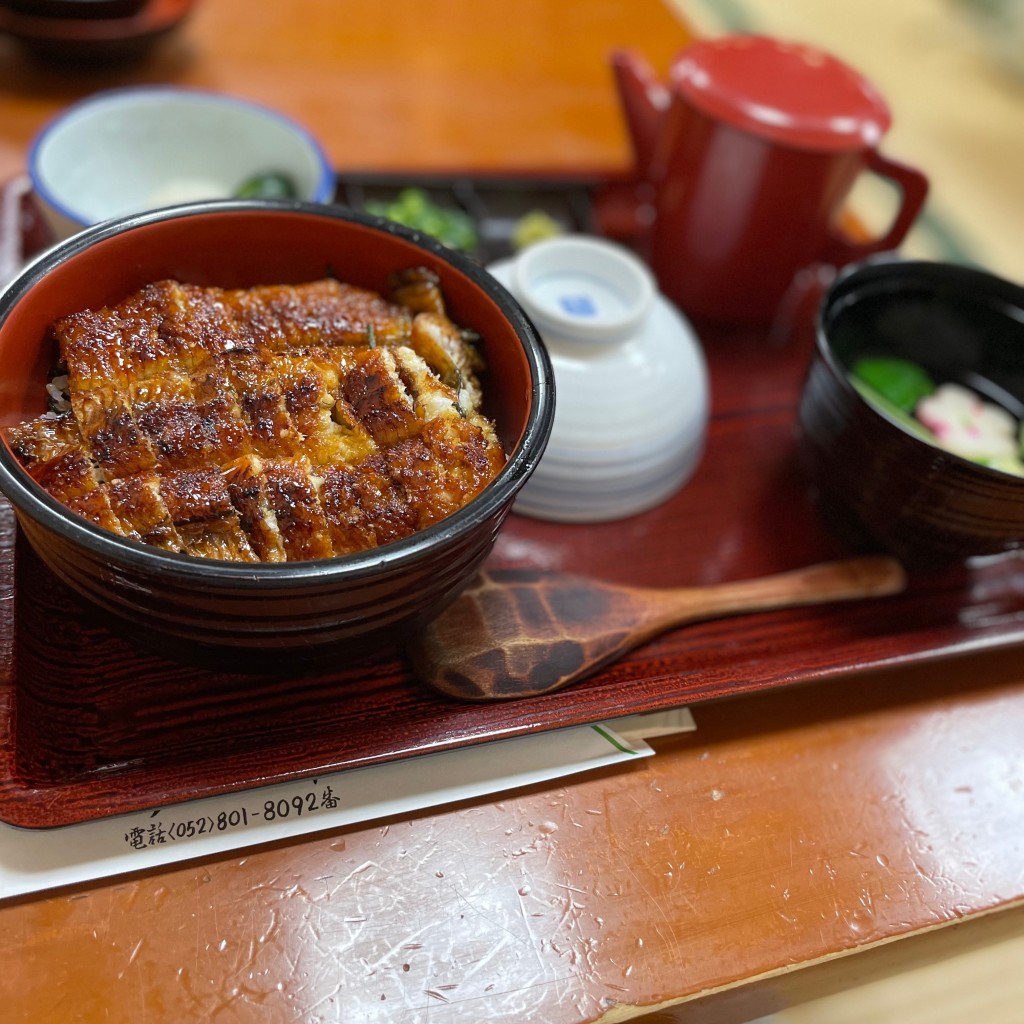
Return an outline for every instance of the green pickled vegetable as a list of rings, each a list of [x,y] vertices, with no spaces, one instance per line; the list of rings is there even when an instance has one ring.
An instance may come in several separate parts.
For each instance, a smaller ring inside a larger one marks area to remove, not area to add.
[[[912,361],[886,357],[871,357],[858,360],[852,368],[852,376],[867,386],[875,393],[883,397],[889,404],[907,414],[912,413],[921,399],[933,393],[935,389],[935,383],[924,369]]]
[[[1024,477],[1024,461],[1015,456],[997,456],[986,459],[980,458],[976,460],[980,463],[1003,472],[1009,473],[1016,476]]]
[[[537,242],[560,236],[565,233],[564,227],[546,212],[538,209],[529,211],[516,222],[511,238],[512,249],[518,252]]]
[[[442,206],[432,200],[423,189],[411,187],[402,190],[393,201],[370,200],[364,205],[367,212],[383,217],[431,236],[451,248],[470,251],[478,246],[478,236],[473,219],[463,211]]]
[[[297,196],[298,190],[293,180],[285,174],[277,172],[271,172],[254,176],[246,180],[235,192],[235,198],[293,198]]]
[[[918,420],[891,401],[884,395],[857,377],[851,377],[851,383],[866,401],[898,423],[909,432],[934,445],[939,446],[938,438]]]

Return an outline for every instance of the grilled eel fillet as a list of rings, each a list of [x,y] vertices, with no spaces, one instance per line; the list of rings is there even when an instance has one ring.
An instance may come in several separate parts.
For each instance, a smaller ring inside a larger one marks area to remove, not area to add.
[[[447,317],[438,283],[426,270],[409,270],[394,279],[391,299],[334,280],[237,290],[198,287],[167,280],[151,284],[118,305],[66,316],[53,327],[67,374],[70,409],[22,424],[9,431],[12,447],[32,477],[66,506],[112,532],[177,552],[237,562],[308,560],[365,550],[420,530],[463,506],[497,474],[505,458],[492,426],[480,412],[479,361],[469,340]]]

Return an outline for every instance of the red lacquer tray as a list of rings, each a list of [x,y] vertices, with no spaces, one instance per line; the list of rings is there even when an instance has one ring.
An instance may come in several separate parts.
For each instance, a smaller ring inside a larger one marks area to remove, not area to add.
[[[1024,641],[1024,562],[1010,558],[912,580],[905,595],[865,602],[754,615],[687,627],[667,635],[567,691],[516,702],[465,705],[428,691],[412,677],[401,654],[350,665],[340,651],[337,671],[309,678],[257,678],[182,667],[134,647],[112,632],[44,569],[19,539],[10,507],[0,503],[0,768],[0,820],[26,827],[43,828],[505,738],[798,683],[845,685],[864,669],[944,657]],[[793,414],[810,348],[807,330],[773,342],[752,332],[704,335],[711,376],[713,412],[704,462],[691,482],[668,503],[640,516],[609,524],[566,526],[511,516],[492,556],[492,564],[575,571],[621,582],[659,586],[698,585],[766,574],[849,554],[850,548],[823,525],[797,465]]]

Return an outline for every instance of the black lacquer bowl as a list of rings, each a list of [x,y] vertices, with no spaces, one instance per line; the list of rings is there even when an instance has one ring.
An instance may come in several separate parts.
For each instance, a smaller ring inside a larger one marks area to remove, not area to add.
[[[911,566],[940,567],[975,556],[999,554],[1024,547],[1024,478],[948,453],[916,435],[865,399],[851,384],[847,373],[857,357],[884,355],[908,359],[926,368],[938,380],[962,383],[1021,418],[1024,414],[1024,288],[979,269],[956,265],[885,258],[852,267],[840,274],[821,300],[816,325],[816,346],[799,406],[799,451],[825,514],[848,538],[889,549]]]
[[[154,45],[177,29],[193,8],[196,0],[0,0],[0,33],[16,39],[26,51],[43,62],[67,66],[96,67],[142,59]]]
[[[328,274],[384,293],[392,270],[423,265],[438,273],[451,319],[481,335],[488,368],[484,383],[486,406],[507,452],[508,462],[490,486],[454,515],[407,538],[359,554],[307,562],[250,565],[216,561],[167,552],[108,533],[72,513],[33,482],[6,444],[0,445],[0,488],[14,505],[21,531],[45,564],[106,617],[141,642],[178,657],[245,669],[299,669],[397,644],[404,633],[436,614],[461,591],[489,552],[519,490],[539,460],[551,428],[554,400],[551,366],[531,324],[505,290],[476,264],[430,239],[387,222],[338,207],[297,202],[228,200],[198,203],[107,222],[79,234],[39,257],[0,295],[0,427],[40,414],[46,407],[45,385],[55,359],[47,329],[59,315],[116,302],[149,282],[168,277],[227,288],[313,280]]]

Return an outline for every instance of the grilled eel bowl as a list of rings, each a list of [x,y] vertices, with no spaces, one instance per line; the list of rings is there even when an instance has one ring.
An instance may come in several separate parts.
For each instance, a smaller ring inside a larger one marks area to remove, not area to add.
[[[14,507],[20,530],[44,564],[123,633],[182,659],[245,669],[301,669],[393,645],[456,598],[488,553],[519,490],[539,460],[551,429],[554,402],[551,366],[531,325],[501,286],[466,258],[414,232],[340,208],[291,201],[225,201],[196,203],[110,221],[78,234],[36,259],[0,297],[0,487]]]

